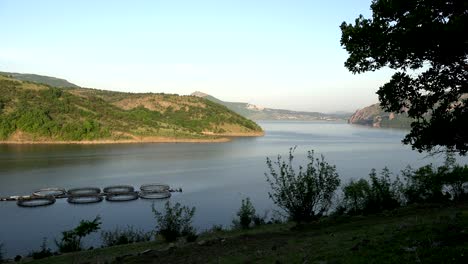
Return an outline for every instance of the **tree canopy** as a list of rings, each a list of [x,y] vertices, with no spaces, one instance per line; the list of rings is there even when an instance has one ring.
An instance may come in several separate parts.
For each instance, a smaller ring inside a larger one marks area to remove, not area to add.
[[[380,87],[377,93],[381,104],[386,112],[405,113],[414,120],[411,125],[411,130],[402,141],[421,152],[438,150],[442,148],[465,155],[468,151],[468,33],[468,0],[373,0],[371,4],[372,18],[364,18],[361,14],[352,25],[344,22],[340,26],[342,33],[341,44],[350,54],[344,65],[353,73],[372,71],[387,67],[396,71],[389,82]]]

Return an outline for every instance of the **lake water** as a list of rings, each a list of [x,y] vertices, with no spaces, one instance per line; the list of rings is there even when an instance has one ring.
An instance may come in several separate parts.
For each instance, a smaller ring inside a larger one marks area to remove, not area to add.
[[[259,213],[274,208],[267,194],[269,187],[266,183],[264,174],[267,170],[265,162],[266,157],[274,158],[278,154],[287,155],[289,148],[296,145],[298,161],[304,160],[306,151],[312,149],[325,156],[326,160],[336,165],[343,183],[351,178],[366,177],[371,168],[381,169],[385,166],[396,173],[407,165],[418,166],[441,161],[418,153],[400,144],[405,132],[400,130],[377,129],[334,122],[316,122],[273,121],[259,122],[266,132],[265,137],[251,138],[237,138],[227,143],[184,143],[105,145],[0,145],[0,196],[13,195],[26,195],[39,188],[52,187],[72,188],[86,186],[104,187],[109,185],[130,184],[138,188],[141,184],[157,182],[166,183],[175,188],[182,187],[183,193],[175,193],[169,200],[196,207],[195,226],[200,231],[217,224],[229,226],[243,198],[250,197]],[[92,220],[96,215],[100,215],[103,223],[102,227],[106,230],[119,226],[131,225],[148,231],[154,228],[155,222],[151,209],[153,201],[140,199],[135,201],[118,203],[103,202],[89,205],[70,205],[62,198],[51,206],[35,208],[20,208],[13,202],[0,202],[0,240],[7,255],[26,254],[33,249],[39,249],[43,236],[48,239],[49,246],[53,247],[53,240],[60,237],[60,232],[75,227],[82,218]],[[85,239],[86,245],[99,245],[99,234]],[[165,201],[155,201],[155,206],[160,209]]]

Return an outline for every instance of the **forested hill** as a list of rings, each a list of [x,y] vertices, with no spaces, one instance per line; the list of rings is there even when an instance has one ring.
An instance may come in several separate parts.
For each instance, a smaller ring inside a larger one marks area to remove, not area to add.
[[[262,130],[256,123],[241,116],[220,105],[205,99],[193,96],[181,96],[169,94],[160,94],[146,93],[142,94],[117,92],[80,88],[61,88],[19,80],[0,75],[0,141],[9,142],[26,141],[31,142],[121,140],[140,141],[157,141],[166,138],[175,139],[217,139],[221,136],[232,135],[262,135]]]
[[[75,88],[80,87],[63,79],[53,77],[34,74],[12,73],[14,72],[1,72],[0,70],[0,75],[2,75],[10,77],[19,80],[24,81],[35,82],[33,83],[43,84],[55,87],[73,87]]]
[[[358,110],[348,119],[348,123],[353,124],[364,125],[376,127],[391,128],[396,128],[409,129],[412,120],[405,113],[401,114],[390,113],[383,110],[378,103],[377,103]]]

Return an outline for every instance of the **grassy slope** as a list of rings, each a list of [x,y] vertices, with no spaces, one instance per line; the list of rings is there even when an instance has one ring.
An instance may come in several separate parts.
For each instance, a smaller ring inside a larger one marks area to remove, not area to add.
[[[379,215],[330,218],[317,223],[305,225],[300,228],[291,228],[292,224],[267,225],[247,231],[224,231],[202,235],[195,243],[168,245],[161,242],[151,242],[120,246],[68,254],[38,261],[32,263],[102,263],[109,261],[116,263],[311,263],[468,263],[468,204],[452,206],[439,205],[425,206],[414,206]],[[146,254],[140,254],[149,249],[153,250]]]
[[[235,113],[220,105],[198,97],[163,94],[137,94],[78,88],[57,88],[30,82],[21,81],[2,76],[0,76],[0,140],[63,141],[74,141],[110,139],[114,140],[125,139],[136,140],[148,137],[188,138],[211,138],[204,133],[226,134],[233,133],[241,134],[258,133],[262,130],[257,124]]]

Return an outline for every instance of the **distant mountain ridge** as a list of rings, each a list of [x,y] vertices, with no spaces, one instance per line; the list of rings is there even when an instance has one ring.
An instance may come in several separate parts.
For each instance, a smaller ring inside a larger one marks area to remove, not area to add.
[[[35,74],[13,73],[15,72],[1,72],[0,70],[0,75],[2,75],[10,77],[18,80],[25,81],[33,82],[35,83],[48,85],[50,86],[63,88],[67,87],[78,88],[79,86],[67,81],[67,80],[54,77],[39,75]]]
[[[327,114],[318,112],[296,111],[281,109],[277,109],[267,108],[247,103],[239,102],[226,102],[212,96],[208,94],[198,91],[191,94],[193,96],[201,97],[217,103],[221,104],[225,106],[231,110],[247,118],[254,120],[301,120],[305,121],[320,120],[325,120],[329,121],[338,120],[346,120],[352,113],[334,114]]]
[[[348,119],[348,123],[353,124],[370,126],[374,127],[391,128],[396,128],[409,129],[412,119],[408,117],[405,113],[401,114],[397,114],[390,112],[385,112],[378,103],[372,105],[359,109]]]

